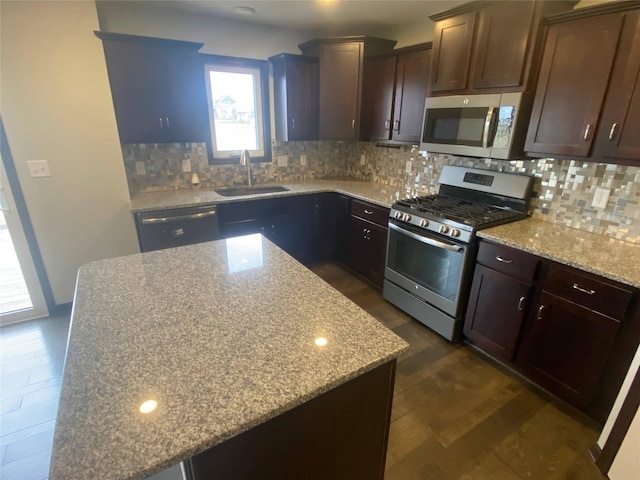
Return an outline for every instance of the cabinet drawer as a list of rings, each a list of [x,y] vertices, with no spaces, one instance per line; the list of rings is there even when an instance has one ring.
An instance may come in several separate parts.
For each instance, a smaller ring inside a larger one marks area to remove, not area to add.
[[[579,273],[571,269],[564,268],[552,263],[543,289],[574,302],[587,308],[604,314],[619,320],[624,318],[633,295],[631,288],[627,289],[620,285],[614,284],[595,276],[583,272]]]
[[[377,206],[364,202],[356,200],[352,200],[351,205],[351,214],[383,226],[387,226],[389,215],[389,209]]]
[[[492,269],[510,276],[520,278],[526,281],[531,282],[535,276],[539,262],[539,258],[519,250],[482,241],[480,243],[477,259],[478,263],[482,264]]]

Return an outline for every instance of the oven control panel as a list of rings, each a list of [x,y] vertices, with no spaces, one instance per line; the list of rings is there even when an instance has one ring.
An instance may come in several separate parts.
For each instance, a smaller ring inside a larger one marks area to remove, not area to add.
[[[390,213],[390,217],[402,222],[409,224],[424,230],[446,236],[465,243],[469,243],[474,236],[473,228],[469,226],[460,224],[443,219],[433,220],[435,219],[429,219],[392,208]]]

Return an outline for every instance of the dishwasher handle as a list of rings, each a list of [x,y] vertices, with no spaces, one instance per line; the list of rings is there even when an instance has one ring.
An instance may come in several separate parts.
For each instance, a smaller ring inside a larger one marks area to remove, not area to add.
[[[141,223],[146,225],[151,224],[169,223],[177,221],[190,220],[198,219],[216,215],[217,211],[214,209],[209,211],[191,214],[174,216],[161,217],[143,218]]]

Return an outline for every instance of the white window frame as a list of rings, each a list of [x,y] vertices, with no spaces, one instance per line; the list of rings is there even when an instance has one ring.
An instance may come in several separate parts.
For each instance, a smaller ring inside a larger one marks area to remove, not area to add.
[[[265,61],[209,55],[204,63],[211,141],[213,163],[233,163],[239,160],[241,150],[218,150],[216,143],[215,118],[210,75],[211,71],[249,74],[253,76],[255,100],[255,120],[258,148],[249,150],[252,161],[271,161],[271,145],[268,89],[268,67]]]

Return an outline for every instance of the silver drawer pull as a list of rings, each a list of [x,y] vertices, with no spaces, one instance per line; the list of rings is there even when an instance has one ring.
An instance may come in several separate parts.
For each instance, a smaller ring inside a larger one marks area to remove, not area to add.
[[[522,311],[524,310],[525,300],[526,302],[526,298],[525,296],[521,296],[518,303],[518,311]]]
[[[594,290],[589,290],[582,288],[576,283],[573,284],[573,289],[577,290],[583,293],[585,293],[589,295],[592,295],[596,293]]]
[[[540,305],[538,309],[537,318],[539,320],[543,319],[542,318],[545,307],[544,305]]]
[[[497,257],[496,255],[496,260],[502,263],[509,264],[511,264],[513,261],[510,259],[506,259],[498,255]]]
[[[373,213],[373,211],[370,211],[366,209],[365,208],[364,213],[368,215],[372,215]]]
[[[177,238],[184,236],[184,232],[185,233],[183,228],[180,228],[172,230],[171,231],[170,233],[172,237]]]

